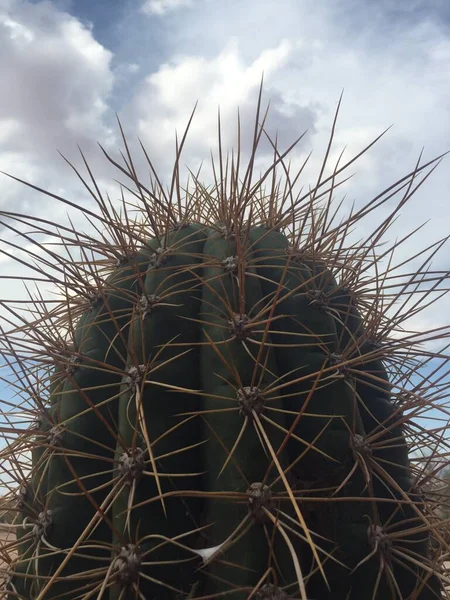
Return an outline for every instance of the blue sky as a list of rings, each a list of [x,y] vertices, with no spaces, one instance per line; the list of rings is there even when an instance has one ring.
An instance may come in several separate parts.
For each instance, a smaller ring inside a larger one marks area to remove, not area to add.
[[[209,160],[209,147],[215,147],[217,108],[220,103],[226,148],[235,144],[236,112],[240,106],[244,135],[249,139],[262,70],[265,78],[264,100],[272,100],[268,131],[279,136],[280,145],[286,147],[301,133],[308,130],[296,156],[298,162],[312,149],[311,173],[317,173],[340,92],[345,89],[333,157],[346,145],[349,158],[390,125],[394,126],[376,146],[350,170],[356,174],[346,188],[348,202],[360,204],[412,169],[423,146],[425,161],[450,149],[450,4],[445,0],[378,1],[344,0],[122,0],[0,0],[0,169],[80,202],[87,201],[82,189],[56,150],[80,165],[77,143],[83,148],[103,188],[117,192],[111,179],[115,175],[97,148],[98,141],[115,155],[121,145],[114,115],[117,111],[134,148],[138,134],[164,177],[173,162],[175,129],[183,131],[196,100],[200,100],[183,160],[195,171],[201,160]],[[392,240],[430,218],[430,224],[399,252],[399,257],[407,256],[431,241],[448,235],[450,174],[448,157],[401,215],[392,232]],[[18,208],[64,221],[65,210],[8,178],[0,176],[0,208]],[[418,329],[445,324],[450,306],[445,299],[437,306],[412,320]],[[23,294],[17,283],[2,289],[1,297],[17,298]],[[434,264],[436,268],[449,268],[448,251],[443,251]],[[10,259],[0,258],[2,273],[18,272]],[[361,224],[362,236],[374,224]],[[138,158],[137,165],[144,170],[144,161]]]

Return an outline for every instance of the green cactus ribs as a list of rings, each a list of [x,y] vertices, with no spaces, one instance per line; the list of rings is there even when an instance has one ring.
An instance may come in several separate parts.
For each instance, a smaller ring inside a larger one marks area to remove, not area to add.
[[[35,217],[3,213],[5,224],[33,242],[28,225],[63,245],[78,247],[79,260],[40,244],[33,265],[36,283],[44,280],[59,288],[59,301],[35,303],[27,314],[4,302],[9,324],[2,343],[3,356],[15,373],[21,411],[34,423],[29,427],[10,426],[17,443],[4,452],[18,486],[6,498],[14,496],[15,555],[5,563],[3,594],[9,600],[251,599],[266,600],[429,600],[441,597],[445,578],[440,564],[448,549],[445,526],[415,458],[422,448],[444,443],[442,431],[417,424],[431,406],[444,412],[440,384],[448,359],[445,350],[428,352],[427,340],[446,338],[447,330],[414,333],[403,323],[427,304],[446,277],[427,268],[435,247],[423,251],[423,269],[402,275],[392,256],[398,242],[389,246],[382,236],[396,217],[397,206],[365,240],[354,243],[353,226],[407,188],[436,161],[422,165],[344,219],[331,207],[341,174],[354,159],[326,174],[328,152],[317,184],[305,194],[294,195],[294,183],[278,149],[268,170],[253,182],[256,150],[263,131],[259,100],[252,154],[243,174],[241,153],[224,165],[222,152],[211,185],[203,185],[194,176],[194,190],[180,188],[178,153],[169,192],[155,179],[150,190],[138,180],[130,153],[123,166],[104,154],[136,187],[120,213],[106,202],[97,186],[85,184],[101,211],[79,208],[97,232],[85,233]],[[281,166],[286,180],[284,194],[276,170]],[[419,365],[431,362],[433,371],[422,376]]]

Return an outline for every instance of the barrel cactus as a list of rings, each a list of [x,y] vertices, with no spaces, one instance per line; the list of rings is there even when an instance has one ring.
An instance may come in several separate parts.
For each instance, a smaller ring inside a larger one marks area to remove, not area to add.
[[[418,167],[358,210],[341,219],[333,205],[342,174],[354,159],[327,172],[328,151],[317,183],[306,192],[294,192],[296,182],[275,142],[271,167],[255,181],[255,154],[264,128],[259,99],[252,153],[245,171],[239,155],[225,159],[221,150],[212,185],[203,185],[193,174],[186,189],[179,184],[179,147],[170,188],[165,189],[154,171],[150,188],[140,181],[125,139],[124,165],[104,153],[126,179],[120,208],[101,192],[87,164],[90,182],[77,173],[97,205],[93,210],[41,190],[87,216],[89,233],[36,216],[1,211],[3,231],[23,238],[5,236],[3,252],[22,261],[16,250],[26,246],[38,286],[46,282],[59,292],[57,300],[31,295],[27,311],[11,302],[3,302],[2,356],[15,375],[9,382],[20,400],[12,400],[2,461],[12,481],[2,505],[9,510],[16,540],[3,543],[4,598],[29,600],[56,599],[140,600],[196,598],[338,600],[439,599],[446,584],[442,563],[448,548],[445,527],[417,456],[421,448],[437,449],[444,433],[417,425],[416,420],[445,396],[446,350],[430,350],[424,341],[445,339],[447,329],[416,333],[405,327],[406,318],[419,312],[441,288],[448,274],[428,268],[437,245],[413,257],[414,272],[404,268],[409,259],[393,264],[398,240],[390,246],[383,240],[391,223],[437,160]],[[353,227],[380,208],[384,219],[362,242],[354,242]]]

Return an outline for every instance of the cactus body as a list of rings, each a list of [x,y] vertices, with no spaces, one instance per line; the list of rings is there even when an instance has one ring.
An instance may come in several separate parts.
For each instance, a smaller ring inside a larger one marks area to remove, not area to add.
[[[8,600],[99,598],[106,600],[206,598],[258,599],[313,598],[317,600],[438,599],[442,587],[434,565],[426,508],[419,499],[409,458],[402,409],[387,366],[382,327],[376,331],[377,306],[367,309],[359,289],[333,254],[310,243],[302,245],[279,218],[245,214],[253,201],[249,196],[224,205],[223,198],[202,216],[186,209],[181,221],[169,209],[150,237],[140,235],[136,250],[104,276],[96,276],[82,314],[69,319],[69,341],[61,353],[53,352],[53,370],[43,417],[28,436],[33,445],[31,474],[18,510],[18,559],[5,586]]]

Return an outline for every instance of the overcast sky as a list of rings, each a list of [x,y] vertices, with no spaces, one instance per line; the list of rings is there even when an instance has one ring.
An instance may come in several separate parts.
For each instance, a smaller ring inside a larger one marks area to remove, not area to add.
[[[278,135],[280,146],[287,147],[302,131],[309,130],[298,150],[304,154],[314,149],[312,167],[319,165],[341,90],[345,90],[336,138],[336,155],[347,144],[349,157],[392,124],[392,130],[350,171],[357,173],[346,191],[350,201],[361,203],[412,169],[423,146],[425,161],[450,149],[450,3],[446,0],[270,0],[0,0],[0,169],[65,196],[77,203],[86,195],[57,150],[80,165],[77,144],[81,145],[103,186],[111,185],[112,172],[102,157],[97,141],[114,153],[121,144],[115,118],[117,112],[130,139],[139,136],[164,176],[173,162],[175,129],[182,132],[197,99],[199,103],[183,161],[196,171],[201,160],[209,161],[209,149],[216,146],[217,108],[220,104],[226,148],[235,144],[236,112],[239,106],[248,143],[261,75],[264,70],[264,102],[271,101],[269,132]],[[404,212],[396,233],[411,229],[428,218],[433,220],[405,252],[415,252],[418,247],[448,234],[450,218],[450,156],[442,164]],[[0,206],[53,216],[56,204],[0,174]],[[446,321],[443,311],[431,310],[420,319],[425,327]],[[434,263],[437,268],[449,268],[448,250]],[[18,269],[2,258],[0,265],[4,273]],[[2,298],[14,291],[2,289]]]

